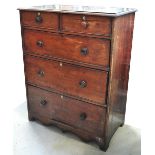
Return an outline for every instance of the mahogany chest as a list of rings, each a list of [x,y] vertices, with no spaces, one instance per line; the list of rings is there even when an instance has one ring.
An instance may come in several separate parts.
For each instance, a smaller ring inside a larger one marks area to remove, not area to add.
[[[85,141],[96,141],[102,150],[107,150],[111,138],[119,126],[124,124],[129,74],[132,39],[135,9],[123,8],[112,8],[98,7],[78,6],[54,5],[42,6],[27,8],[20,8],[20,16],[22,36],[23,53],[27,98],[28,116],[30,121],[34,120],[38,120],[46,125],[54,125],[65,131],[69,131],[76,134]]]

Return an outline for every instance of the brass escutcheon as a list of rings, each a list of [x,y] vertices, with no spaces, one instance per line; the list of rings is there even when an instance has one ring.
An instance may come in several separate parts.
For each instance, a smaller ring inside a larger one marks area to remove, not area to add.
[[[60,68],[61,67],[64,65],[60,62],[59,66],[60,64]]]

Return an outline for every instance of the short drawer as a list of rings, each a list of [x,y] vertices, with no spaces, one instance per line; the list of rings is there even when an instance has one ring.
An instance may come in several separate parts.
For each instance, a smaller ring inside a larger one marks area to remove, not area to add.
[[[96,102],[101,105],[105,104],[106,87],[107,79],[107,72],[102,71],[98,70],[81,67],[75,65],[71,65],[66,63],[62,63],[57,61],[53,61],[45,60],[40,58],[28,56],[25,56],[24,61],[25,59],[25,69],[26,81],[30,83],[32,83],[41,87],[47,88],[51,89],[56,90],[62,93],[71,95],[86,99],[92,101]]]
[[[30,86],[27,87],[28,91],[27,90],[28,94],[29,112],[30,112],[34,114],[39,115],[48,119],[53,119],[61,122],[76,128],[79,128],[99,135],[103,134],[105,119],[105,109],[101,108],[101,107],[90,104],[77,100],[54,93],[49,92],[41,89]]]
[[[109,66],[109,59],[110,45],[110,41],[101,39],[85,37],[74,36],[66,35],[61,35],[53,33],[44,32],[25,29],[23,34],[24,46],[24,51],[30,53],[35,54],[44,55],[52,57],[60,58],[73,61],[86,63],[89,64],[101,66],[105,67]]]
[[[89,15],[80,15],[66,14],[62,14],[62,30],[64,31],[71,32],[82,33],[98,35],[110,36],[111,32],[111,19],[108,17],[91,16]]]
[[[21,24],[25,26],[30,26],[42,28],[52,29],[56,30],[58,29],[58,25],[59,21],[58,20],[58,14],[56,13],[44,12],[40,11],[42,12],[34,11],[21,11]]]

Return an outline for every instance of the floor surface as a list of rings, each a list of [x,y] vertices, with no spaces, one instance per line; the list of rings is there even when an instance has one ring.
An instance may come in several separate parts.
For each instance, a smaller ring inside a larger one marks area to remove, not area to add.
[[[121,126],[114,135],[110,143],[110,145],[106,153],[100,150],[99,149],[97,145],[93,143],[85,143],[81,141],[78,137],[72,134],[68,133],[63,133],[57,128],[52,126],[48,127],[41,124],[37,122],[29,122],[27,118],[27,112],[26,103],[24,103],[15,109],[14,114],[14,155],[140,155],[141,153],[141,141],[140,130],[130,126],[126,125],[125,124],[122,128]]]

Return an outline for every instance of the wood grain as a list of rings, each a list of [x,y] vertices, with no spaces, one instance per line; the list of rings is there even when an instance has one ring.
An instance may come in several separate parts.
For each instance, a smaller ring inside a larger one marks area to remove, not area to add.
[[[65,33],[65,31],[69,32],[80,33],[93,34],[97,35],[110,36],[111,32],[111,19],[108,17],[98,17],[100,16],[93,17],[95,16],[78,15],[66,14],[62,14],[62,18],[61,16],[62,22],[61,28]],[[87,25],[86,28],[84,27],[82,23],[85,23],[85,21]],[[83,20],[83,17],[85,17],[85,20]]]
[[[46,91],[32,86],[28,86],[28,91],[29,99],[28,97],[29,103],[29,112],[32,113],[38,113],[36,114],[47,118],[47,120],[50,119],[56,120],[77,128],[80,128],[86,131],[92,132],[93,133],[97,136],[103,136],[104,125],[105,115],[105,109],[101,108],[98,106],[91,105],[87,103],[76,100],[57,94],[49,92]],[[82,121],[80,117],[84,112],[86,114],[86,118]],[[46,100],[47,103],[45,105],[41,105],[41,100]]]
[[[130,63],[133,31],[134,23],[134,15],[135,9],[129,9],[123,12],[119,12],[115,14],[98,13],[86,12],[88,13],[76,12],[54,11],[45,9],[39,10],[27,9],[20,9],[22,33],[22,38],[24,57],[24,65],[28,107],[28,112],[29,120],[38,120],[44,124],[49,125],[54,125],[60,128],[64,131],[69,131],[74,133],[84,140],[87,141],[95,141],[103,151],[107,150],[111,138],[119,126],[124,124],[128,84]],[[35,20],[40,20],[40,16],[42,20],[41,23]]]
[[[59,20],[59,18],[57,13],[42,12],[41,10],[41,12],[39,11],[21,11],[21,25],[26,26],[30,26],[44,28],[56,30],[58,30],[59,22],[58,18]],[[42,18],[42,22],[41,23],[37,23],[35,20],[36,17],[39,12],[41,17]]]
[[[88,69],[86,68],[68,64],[55,61],[50,61],[41,59],[36,57],[27,56],[26,55],[24,59],[25,63],[25,67],[26,81],[37,85],[42,87],[54,89],[58,90],[62,92],[77,96],[98,102],[101,105],[105,104],[106,87],[107,81],[107,74],[106,72],[92,69]],[[87,86],[85,88],[81,88],[80,85],[80,81],[82,81],[83,80],[87,82]],[[41,71],[45,72],[43,76],[37,73]]]
[[[109,58],[110,46],[110,42],[109,40],[97,39],[82,37],[67,35],[61,35],[54,33],[50,33],[39,31],[24,29],[24,33],[23,37],[24,43],[24,50],[26,53],[44,55],[51,57],[58,58],[62,58],[66,60],[70,60],[80,62],[91,64],[95,65],[102,66],[102,68],[105,68],[109,66]],[[83,48],[87,48],[87,52],[88,51],[86,55],[82,54],[81,51]],[[41,41],[43,42],[43,46],[41,47],[37,45],[37,41]]]
[[[113,134],[114,134],[118,127],[123,125],[124,124],[125,112],[126,108],[127,92],[128,86],[129,72],[131,53],[132,43],[132,39],[134,23],[134,15],[136,14],[132,13],[134,14],[130,14],[116,18],[114,18],[113,23],[112,34],[113,32],[112,46],[111,65],[111,69],[109,83],[108,102],[107,100],[108,106],[107,122],[105,135],[106,137],[106,141],[105,148],[107,148],[110,140]]]

